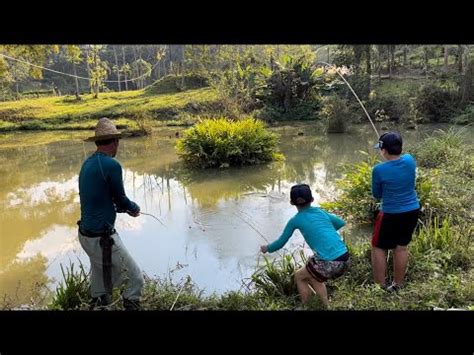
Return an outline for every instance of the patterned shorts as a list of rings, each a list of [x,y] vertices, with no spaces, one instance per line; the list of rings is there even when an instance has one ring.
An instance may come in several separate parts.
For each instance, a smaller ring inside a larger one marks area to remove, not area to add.
[[[315,255],[308,260],[306,264],[306,268],[311,275],[319,282],[324,282],[330,279],[334,279],[339,277],[346,272],[350,265],[350,258],[344,261],[330,261],[322,260]]]

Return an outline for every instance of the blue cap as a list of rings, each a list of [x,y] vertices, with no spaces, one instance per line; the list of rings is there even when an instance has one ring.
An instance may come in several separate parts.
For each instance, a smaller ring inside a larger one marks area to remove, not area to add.
[[[388,132],[381,135],[378,142],[374,145],[374,149],[379,149],[391,147],[402,147],[402,138],[400,134],[396,132]]]

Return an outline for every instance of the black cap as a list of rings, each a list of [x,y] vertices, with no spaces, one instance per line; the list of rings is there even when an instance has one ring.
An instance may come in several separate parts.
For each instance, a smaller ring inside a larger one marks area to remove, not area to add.
[[[292,187],[290,193],[290,198],[291,202],[295,205],[304,205],[313,201],[311,200],[313,199],[310,187],[306,184],[298,184],[293,186]]]
[[[388,132],[381,135],[377,144],[373,145],[375,149],[382,149],[397,148],[401,149],[402,147],[402,142],[403,144],[402,138],[400,134],[396,132]]]

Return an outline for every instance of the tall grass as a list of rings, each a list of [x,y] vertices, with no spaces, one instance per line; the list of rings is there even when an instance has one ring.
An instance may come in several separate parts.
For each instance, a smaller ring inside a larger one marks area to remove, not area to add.
[[[285,254],[279,259],[275,259],[271,262],[269,258],[264,257],[264,265],[258,268],[251,278],[255,288],[266,297],[294,297],[296,290],[296,284],[294,280],[294,274],[299,267],[299,262],[293,254]],[[305,260],[304,256],[300,254],[302,260]]]
[[[64,268],[61,264],[61,270],[63,279],[57,288],[52,301],[50,308],[54,310],[71,310],[88,309],[91,300],[90,291],[90,277],[85,271],[82,263],[80,263],[78,271],[74,270],[75,265],[71,262],[69,267]]]
[[[206,119],[201,121],[194,126],[185,131],[182,138],[178,140],[176,147],[177,152],[186,163],[195,167],[206,168],[251,165],[267,162],[282,158],[282,155],[277,152],[278,142],[278,137],[266,129],[263,122],[252,118],[232,121],[224,118],[218,119]]]
[[[431,168],[438,168],[446,164],[454,163],[451,161],[460,158],[463,152],[463,142],[464,144],[463,136],[465,133],[465,129],[457,129],[451,128],[447,130],[442,130],[440,129],[434,132],[432,136],[428,137],[414,147],[413,152],[417,159],[418,164],[420,167]]]
[[[396,294],[389,294],[372,282],[372,272],[370,260],[370,245],[367,241],[355,244],[347,243],[351,256],[351,267],[342,277],[327,282],[328,295],[330,300],[330,309],[354,310],[427,310],[435,308],[471,308],[474,304],[474,280],[473,263],[474,247],[472,226],[453,225],[450,220],[446,219],[441,222],[434,220],[429,223],[421,224],[409,245],[410,256],[405,287]],[[142,305],[145,310],[171,310],[175,311],[194,310],[291,310],[301,305],[294,279],[294,272],[305,264],[306,259],[303,253],[292,252],[272,260],[264,257],[264,263],[255,270],[248,283],[243,283],[243,290],[228,292],[222,295],[206,295],[187,277],[178,282],[173,282],[171,278],[163,279],[145,277],[145,285],[142,295]],[[50,309],[71,310],[87,309],[89,297],[89,276],[81,266],[76,270],[72,264],[63,273],[63,281],[56,291]],[[313,298],[307,309],[321,309],[317,296]],[[113,305],[111,309],[120,310],[122,305]],[[388,272],[390,277],[392,271],[390,266]]]

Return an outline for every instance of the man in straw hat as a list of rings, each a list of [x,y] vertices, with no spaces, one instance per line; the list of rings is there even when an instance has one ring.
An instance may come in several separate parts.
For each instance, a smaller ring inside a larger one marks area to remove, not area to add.
[[[83,248],[90,258],[91,266],[91,293],[93,300],[92,306],[105,306],[111,303],[112,290],[114,286],[124,285],[123,303],[126,310],[135,310],[140,308],[139,301],[144,282],[142,274],[138,266],[129,254],[114,227],[117,212],[126,212],[131,216],[136,217],[141,213],[138,205],[127,198],[124,190],[121,165],[114,158],[117,152],[121,135],[111,121],[106,118],[101,118],[96,127],[94,136],[85,140],[96,144],[97,148],[96,152],[86,159],[82,166],[79,177],[79,189],[81,208],[81,219],[78,223],[79,227],[79,240]]]

